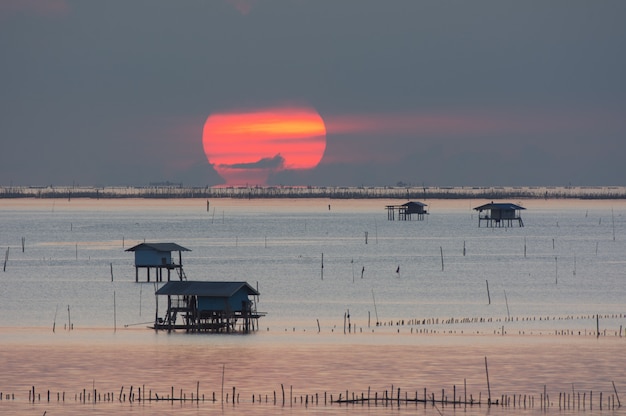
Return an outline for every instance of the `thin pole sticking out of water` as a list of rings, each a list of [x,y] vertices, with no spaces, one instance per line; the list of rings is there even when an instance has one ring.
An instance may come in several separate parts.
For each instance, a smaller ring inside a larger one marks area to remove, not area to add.
[[[114,290],[113,294],[113,298],[114,314],[114,334],[116,331],[116,294]]]
[[[323,280],[324,263],[324,255],[322,251],[321,256],[321,280]]]
[[[354,261],[355,260],[351,259],[352,275],[352,280],[353,284],[355,282],[354,265]]]
[[[444,270],[444,262],[443,251],[442,246],[440,246],[441,262],[442,273]]]
[[[612,207],[612,223],[613,237],[613,241],[615,241],[615,228],[614,211]]]
[[[509,321],[510,319],[510,314],[509,310],[508,301],[506,293],[506,290],[504,290],[505,304],[506,302],[507,314]]]
[[[489,381],[488,370],[487,358],[485,355],[485,363],[486,375],[488,391],[488,402],[491,403],[490,383]]]
[[[558,259],[555,255],[555,284],[558,284]]]
[[[614,381],[612,381],[613,386],[615,393],[618,403],[618,407],[621,407],[621,403],[616,389]]]
[[[10,247],[7,247],[7,249],[5,253],[5,258],[3,267],[3,271],[6,271],[6,267],[8,260]]]
[[[377,325],[379,321],[377,311],[376,303],[375,300],[374,291],[372,288],[372,294],[374,306],[376,318],[376,323]]]
[[[57,303],[55,310],[55,312],[53,324],[53,333],[55,333],[56,321],[57,314],[58,310],[58,305]]]
[[[486,280],[486,285],[488,298],[488,302],[489,306],[491,304],[490,293],[489,289],[488,280]]]
[[[524,258],[528,257],[527,256],[527,250],[526,237],[524,237]]]
[[[221,389],[221,401],[223,404],[224,400],[224,384],[225,368],[225,364],[223,364],[222,378]]]

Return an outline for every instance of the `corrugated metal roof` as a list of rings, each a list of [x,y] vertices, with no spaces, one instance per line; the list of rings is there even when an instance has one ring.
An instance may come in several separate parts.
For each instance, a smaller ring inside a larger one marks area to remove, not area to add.
[[[169,281],[155,293],[158,295],[193,295],[211,297],[230,297],[243,288],[248,294],[257,296],[260,294],[246,282],[210,281]]]
[[[192,251],[175,243],[142,243],[137,245],[126,250],[125,251],[149,250],[152,250],[161,252],[184,251]]]
[[[485,204],[481,206],[475,208],[473,209],[479,211],[486,210],[524,210],[525,208],[515,204],[511,203],[496,203],[490,202],[492,203]]]

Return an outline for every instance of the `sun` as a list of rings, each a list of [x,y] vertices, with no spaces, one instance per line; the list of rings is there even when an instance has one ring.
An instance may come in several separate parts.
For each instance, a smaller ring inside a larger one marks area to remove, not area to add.
[[[294,107],[290,106],[211,114],[205,121],[202,138],[204,151],[207,158],[219,175],[226,181],[226,185],[265,185],[270,174],[282,170],[298,170],[315,168],[322,159],[326,146],[326,129],[323,119],[316,110],[308,107]]]

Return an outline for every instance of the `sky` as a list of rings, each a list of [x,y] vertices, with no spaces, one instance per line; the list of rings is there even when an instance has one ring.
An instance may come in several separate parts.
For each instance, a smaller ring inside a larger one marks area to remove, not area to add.
[[[260,182],[269,185],[330,186],[591,186],[626,185],[626,1],[581,1],[323,0],[0,0],[0,186],[144,186],[159,182],[181,183],[186,186],[213,186],[233,184],[219,174],[219,162],[203,148],[203,129],[209,117],[294,108],[312,109],[324,120],[325,148],[317,166],[305,169],[292,169],[280,148],[237,164],[240,168],[275,161],[281,168],[270,170]]]

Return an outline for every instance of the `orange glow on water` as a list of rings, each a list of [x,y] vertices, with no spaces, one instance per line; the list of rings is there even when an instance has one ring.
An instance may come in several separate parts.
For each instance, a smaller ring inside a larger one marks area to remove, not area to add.
[[[244,184],[255,185],[264,184],[270,173],[286,169],[310,169],[316,167],[322,158],[326,147],[326,127],[321,117],[314,109],[303,107],[284,107],[242,112],[218,113],[210,115],[205,122],[203,133],[203,147],[208,160],[229,185],[240,185]]]

